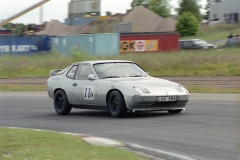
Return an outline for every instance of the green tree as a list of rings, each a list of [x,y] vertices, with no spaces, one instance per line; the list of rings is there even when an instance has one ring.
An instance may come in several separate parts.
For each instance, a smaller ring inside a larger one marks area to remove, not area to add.
[[[169,0],[133,0],[131,4],[132,8],[133,7],[137,6],[142,5],[150,10],[163,17],[170,17],[171,15],[171,4],[170,6]]]
[[[106,11],[106,16],[112,16],[112,13],[110,11]]]
[[[13,34],[21,34],[23,28],[25,28],[25,25],[21,23],[20,24],[16,24],[15,31],[14,29]]]
[[[135,7],[141,5],[145,6],[143,7],[148,7],[149,1],[151,0],[133,0],[131,4],[131,7]]]
[[[44,21],[43,24],[45,27],[49,22],[48,21]]]
[[[3,26],[3,27],[8,30],[11,30],[12,29],[12,25],[9,23]]]
[[[150,0],[148,7],[148,9],[149,9],[159,15],[165,18],[168,17],[172,16],[171,15],[171,6],[169,2],[169,0]]]
[[[198,4],[198,0],[180,0],[179,3],[179,8],[177,9],[178,13],[179,16],[185,12],[191,12],[197,19],[199,23],[202,19],[201,17],[200,10],[201,6]]]
[[[178,22],[176,26],[176,31],[178,31],[179,32],[181,37],[190,36],[196,35],[199,29],[199,23],[195,16],[190,12],[186,12],[182,13],[179,17]]]

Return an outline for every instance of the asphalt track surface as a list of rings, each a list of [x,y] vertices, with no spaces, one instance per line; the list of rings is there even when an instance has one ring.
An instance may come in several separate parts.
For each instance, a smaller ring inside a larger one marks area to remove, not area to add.
[[[179,114],[175,115],[168,114],[167,112],[150,112],[128,113],[124,118],[112,118],[108,112],[101,111],[83,110],[73,109],[69,115],[65,116],[60,116],[55,113],[53,106],[53,100],[48,97],[46,92],[0,92],[0,126],[14,127],[33,128],[66,132],[70,132],[84,134],[117,140],[128,143],[137,144],[156,151],[160,150],[201,160],[240,160],[240,121],[239,117],[240,111],[240,95],[236,94],[192,94],[189,102],[186,107],[186,110]],[[157,152],[151,152],[157,156]]]

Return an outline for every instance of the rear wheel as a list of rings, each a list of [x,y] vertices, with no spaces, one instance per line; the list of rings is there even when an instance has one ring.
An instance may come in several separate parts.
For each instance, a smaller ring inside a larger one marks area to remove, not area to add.
[[[183,109],[177,109],[175,110],[168,110],[169,113],[172,114],[180,113],[182,110]]]
[[[108,103],[109,111],[113,118],[114,117],[119,117],[123,116],[126,112],[126,107],[124,99],[122,95],[119,91],[112,91],[108,99]]]
[[[54,99],[54,106],[55,110],[57,113],[57,114],[61,115],[65,115],[69,114],[72,108],[69,104],[69,103],[66,96],[65,92],[61,90],[60,90],[56,92]]]

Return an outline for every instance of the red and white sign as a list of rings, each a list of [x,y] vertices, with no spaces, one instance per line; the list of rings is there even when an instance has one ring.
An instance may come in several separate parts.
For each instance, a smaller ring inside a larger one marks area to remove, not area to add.
[[[128,53],[135,52],[155,52],[159,50],[158,44],[159,44],[157,39],[152,39],[150,40],[126,40],[120,41],[120,52],[122,53],[126,52],[124,53],[130,52]]]
[[[136,44],[135,52],[136,51],[145,51],[145,40],[137,40],[135,44]]]

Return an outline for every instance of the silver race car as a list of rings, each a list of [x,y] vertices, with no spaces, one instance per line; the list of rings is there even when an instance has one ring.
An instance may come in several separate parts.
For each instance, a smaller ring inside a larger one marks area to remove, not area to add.
[[[179,84],[166,80],[149,76],[144,70],[135,63],[131,61],[113,60],[103,60],[101,61],[93,61],[77,62],[62,70],[54,70],[50,71],[50,77],[48,80],[48,94],[54,101],[54,105],[56,112],[60,115],[64,115],[69,114],[72,108],[89,109],[108,110],[113,117],[119,117],[124,115],[128,111],[134,112],[137,111],[167,111],[170,113],[179,113],[184,110],[190,95],[186,88]]]

